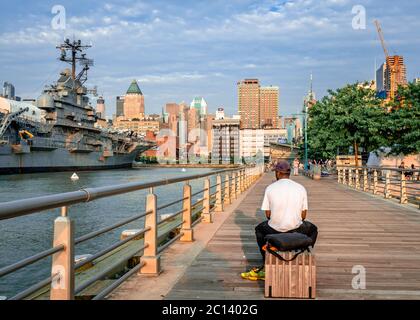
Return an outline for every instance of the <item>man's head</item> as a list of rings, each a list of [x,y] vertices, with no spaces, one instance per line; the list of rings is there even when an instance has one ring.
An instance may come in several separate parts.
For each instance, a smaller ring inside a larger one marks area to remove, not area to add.
[[[282,179],[289,178],[290,176],[291,169],[289,163],[286,161],[280,161],[274,166],[273,171],[275,171],[276,177],[277,180]]]

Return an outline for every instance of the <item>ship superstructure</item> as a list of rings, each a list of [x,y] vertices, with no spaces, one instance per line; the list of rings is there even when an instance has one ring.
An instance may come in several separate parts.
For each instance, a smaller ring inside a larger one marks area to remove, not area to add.
[[[131,132],[119,132],[115,130],[96,127],[97,116],[94,108],[90,105],[88,94],[96,91],[87,89],[84,85],[87,79],[87,72],[93,64],[92,60],[87,58],[83,51],[89,47],[78,41],[67,40],[57,48],[61,50],[60,60],[70,63],[71,67],[62,71],[56,83],[47,87],[34,104],[0,98],[0,173],[16,173],[50,171],[103,169],[112,168],[130,167],[138,153],[153,146]],[[78,62],[83,68],[77,73],[76,66]]]

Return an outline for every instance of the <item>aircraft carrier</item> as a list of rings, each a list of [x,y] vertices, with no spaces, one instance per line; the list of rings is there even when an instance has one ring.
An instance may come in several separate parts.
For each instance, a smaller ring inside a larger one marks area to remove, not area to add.
[[[80,40],[72,40],[66,39],[64,43],[56,47],[61,51],[60,61],[68,62],[72,67],[62,71],[56,83],[46,87],[34,104],[0,98],[0,174],[55,171],[72,171],[106,169],[131,167],[136,156],[141,152],[154,146],[132,132],[122,132],[115,129],[97,126],[98,116],[95,110],[89,103],[89,90],[84,85],[87,79],[87,72],[94,62],[82,52],[90,46],[82,44]],[[80,72],[76,74],[76,63],[82,67]]]

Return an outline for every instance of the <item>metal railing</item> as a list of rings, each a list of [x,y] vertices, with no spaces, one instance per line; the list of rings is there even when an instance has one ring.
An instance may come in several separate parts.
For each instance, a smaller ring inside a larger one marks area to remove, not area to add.
[[[138,260],[127,272],[94,295],[93,299],[101,299],[105,297],[132,275],[136,273],[157,275],[161,272],[160,253],[177,240],[185,242],[194,242],[193,231],[194,225],[200,222],[213,223],[213,214],[223,211],[225,204],[229,204],[254,183],[263,173],[263,166],[240,167],[214,171],[207,173],[160,180],[146,183],[133,182],[117,185],[83,189],[78,191],[62,193],[27,199],[0,203],[0,220],[10,219],[55,208],[61,208],[61,215],[54,220],[53,244],[51,248],[7,266],[0,268],[0,277],[5,276],[52,255],[51,276],[33,285],[9,299],[19,299],[32,298],[43,289],[52,300],[72,300],[83,291],[99,281],[106,278],[121,265],[128,266],[128,261]],[[69,209],[72,205],[144,189],[149,189],[146,199],[145,211],[98,230],[94,231],[74,239],[75,230],[74,223],[68,213]],[[144,229],[134,230],[129,234],[122,232],[120,240],[79,262],[75,262],[75,246],[135,221],[144,217]],[[96,260],[112,254],[127,245],[136,246],[129,256],[116,257],[91,277],[76,286],[75,282],[76,272],[83,273],[84,268],[93,267]],[[154,188],[184,182],[182,197],[174,201],[158,206]],[[158,221],[158,211],[182,203],[182,209]],[[203,189],[193,193],[190,181],[204,178]],[[202,193],[204,197],[192,203],[193,196]],[[216,176],[216,184],[210,185],[210,176]],[[215,192],[211,192],[215,187]]]
[[[371,193],[375,195],[382,195],[383,197],[388,199],[393,198],[398,199],[401,204],[412,203],[420,207],[420,170],[414,170],[395,168],[384,167],[350,166],[337,166],[337,182],[356,189]]]

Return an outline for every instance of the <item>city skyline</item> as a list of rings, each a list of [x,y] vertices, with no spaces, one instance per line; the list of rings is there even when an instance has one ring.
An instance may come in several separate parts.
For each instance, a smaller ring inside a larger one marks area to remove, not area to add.
[[[15,85],[17,95],[23,98],[35,98],[40,95],[44,85],[52,82],[58,70],[64,67],[59,61],[53,62],[57,53],[52,45],[57,45],[64,36],[75,37],[92,43],[93,47],[87,51],[89,57],[95,59],[95,65],[90,72],[89,86],[97,85],[99,95],[103,96],[106,102],[108,117],[115,112],[115,99],[126,91],[127,86],[135,77],[144,94],[146,113],[159,113],[167,102],[188,102],[196,96],[203,96],[209,104],[209,113],[214,113],[219,106],[223,106],[227,114],[237,114],[236,82],[246,78],[257,78],[266,85],[279,86],[281,91],[279,114],[284,115],[299,112],[309,87],[309,73],[314,73],[314,90],[319,98],[328,91],[347,83],[374,79],[374,60],[379,64],[385,61],[373,21],[380,19],[390,52],[403,55],[407,68],[407,81],[419,77],[420,62],[416,54],[420,41],[415,35],[420,26],[416,18],[420,9],[409,0],[385,5],[380,1],[369,1],[364,4],[366,11],[366,30],[352,29],[353,7],[358,1],[342,0],[319,1],[301,0],[297,1],[239,1],[229,4],[219,1],[214,1],[203,6],[193,1],[164,3],[157,1],[152,3],[127,1],[117,3],[92,1],[88,4],[78,1],[63,3],[66,13],[66,30],[54,30],[51,26],[53,2],[33,3],[20,0],[21,6],[6,3],[2,4],[0,35],[0,82],[7,81]],[[7,6],[13,6],[14,16],[7,15]]]

